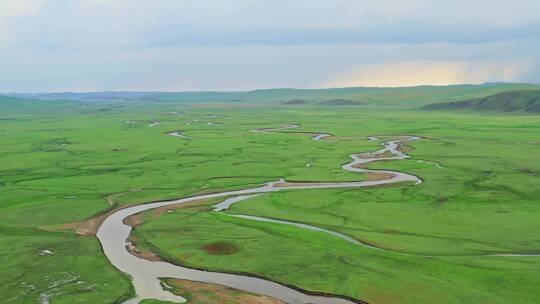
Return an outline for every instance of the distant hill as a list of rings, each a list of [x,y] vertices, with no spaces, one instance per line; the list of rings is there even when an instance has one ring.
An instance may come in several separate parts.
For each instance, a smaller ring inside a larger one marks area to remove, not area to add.
[[[47,115],[47,113],[53,112],[61,108],[69,107],[73,107],[77,105],[77,103],[72,101],[62,101],[48,102],[41,100],[33,99],[25,97],[20,98],[0,95],[0,120],[7,116],[13,116],[11,115],[19,116],[21,115],[30,117],[39,114]]]
[[[286,102],[285,103],[285,104],[290,105],[295,105],[306,104],[306,101],[302,99],[294,99],[290,100]]]
[[[482,111],[505,112],[517,112],[536,113],[540,114],[540,90],[517,90],[493,94],[486,97],[476,98],[453,102],[439,103],[431,104],[423,107],[424,109],[433,110],[471,110]]]
[[[331,99],[333,100],[328,100],[317,103],[320,105],[364,105],[369,103],[353,100],[347,99]]]
[[[27,98],[45,100],[75,100],[86,104],[95,102],[106,103],[178,103],[185,104],[214,103],[229,104],[233,103],[250,104],[285,105],[351,105],[360,103],[378,106],[384,106],[389,105],[410,108],[418,108],[436,102],[449,102],[472,99],[511,90],[540,90],[540,85],[532,84],[508,83],[487,83],[478,85],[421,86],[393,88],[377,87],[361,87],[314,89],[294,89],[290,88],[272,89],[265,89],[250,91],[211,92],[98,92],[76,93],[69,92],[51,93],[11,93],[6,95],[22,98]]]

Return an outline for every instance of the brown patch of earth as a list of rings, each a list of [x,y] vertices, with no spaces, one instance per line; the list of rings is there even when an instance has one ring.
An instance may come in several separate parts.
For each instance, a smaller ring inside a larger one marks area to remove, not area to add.
[[[218,243],[214,243],[208,244],[202,247],[203,250],[212,255],[230,255],[235,253],[239,251],[238,247],[231,243],[227,242],[216,242]]]
[[[119,207],[111,210],[104,214],[82,221],[56,225],[42,226],[38,228],[40,229],[53,232],[59,231],[74,230],[79,236],[95,236],[98,229],[106,218],[112,213],[126,207]]]
[[[108,216],[117,211],[130,206],[128,205],[111,209],[107,212],[86,220],[56,225],[42,226],[38,228],[40,229],[53,232],[57,231],[74,230],[78,235],[85,236],[95,236],[99,228],[103,222]],[[113,194],[106,197],[107,202],[112,206],[116,205],[115,199],[122,195],[132,192],[143,190],[141,189],[131,189],[131,190],[123,192]]]
[[[390,173],[382,172],[369,172],[365,173],[367,180],[372,181],[377,181],[390,179],[394,177],[394,175]]]
[[[132,215],[123,220],[124,224],[130,225],[134,228],[148,220],[157,219],[165,213],[174,210],[178,209],[205,206],[215,203],[215,200],[199,200],[191,202],[175,204],[161,207],[157,208],[144,212]],[[130,235],[129,241],[132,243],[126,246],[127,250],[133,255],[146,260],[151,261],[164,261],[161,257],[148,250],[144,250],[137,247],[137,239],[134,235]]]
[[[390,158],[395,156],[394,154],[388,151],[384,151],[386,152],[378,154],[370,153],[365,153],[357,154],[356,156],[361,159],[365,159],[382,158]]]
[[[188,298],[190,303],[221,304],[225,303],[232,304],[285,304],[285,303],[277,299],[271,297],[253,294],[223,286],[178,279],[166,279],[166,283],[172,286],[176,294]]]
[[[154,262],[161,261],[165,261],[157,255],[147,250],[141,250],[140,248],[136,247],[136,239],[134,236],[130,236],[130,240],[131,244],[126,245],[126,249],[133,255],[146,260]]]
[[[163,215],[166,212],[178,209],[194,207],[203,206],[211,204],[211,200],[197,200],[192,202],[176,204],[155,208],[151,210],[140,213],[135,214],[128,217],[122,221],[126,224],[135,228],[144,222],[149,220],[156,219]]]
[[[99,228],[103,222],[108,216],[117,211],[134,205],[126,205],[112,209],[105,213],[89,219],[77,222],[74,222],[56,225],[42,226],[38,228],[40,229],[53,232],[59,231],[72,230],[80,236],[95,236]],[[153,215],[147,216],[143,213],[133,215],[125,219],[124,223],[134,227],[140,225],[144,220],[157,218],[167,211],[177,209],[205,205],[210,202],[207,200],[200,200],[182,204],[178,204],[157,208],[150,211]],[[123,192],[124,194],[129,192]],[[114,195],[119,195],[119,193]]]
[[[407,144],[399,144],[397,148],[400,152],[407,154],[407,153],[412,151],[416,149],[412,146]]]

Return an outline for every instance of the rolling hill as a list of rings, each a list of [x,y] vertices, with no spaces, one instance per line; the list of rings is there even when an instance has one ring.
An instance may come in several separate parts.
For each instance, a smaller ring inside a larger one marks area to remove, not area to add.
[[[486,97],[476,98],[453,102],[439,103],[431,104],[423,107],[424,109],[431,110],[464,110],[481,111],[504,112],[517,112],[536,113],[540,114],[540,90],[517,90],[493,94]]]
[[[249,91],[213,92],[100,92],[72,93],[68,92],[60,93],[40,93],[26,94],[16,93],[6,94],[14,97],[47,100],[73,100],[83,102],[131,102],[172,103],[195,104],[204,102],[215,103],[244,103],[284,105],[337,105],[350,104],[389,105],[411,108],[416,108],[436,102],[449,102],[483,97],[489,95],[512,90],[540,90],[540,85],[532,84],[508,83],[488,83],[479,85],[420,86],[395,88],[360,87],[318,89],[292,89],[288,88],[276,89],[266,89]],[[348,100],[356,102],[343,102]]]

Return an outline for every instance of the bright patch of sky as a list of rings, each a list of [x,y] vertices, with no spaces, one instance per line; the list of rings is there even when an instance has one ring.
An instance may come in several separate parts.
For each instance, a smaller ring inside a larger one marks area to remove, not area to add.
[[[497,1],[475,0],[440,1],[436,0],[379,0],[375,1],[339,0],[87,0],[0,0],[0,91],[84,91],[107,90],[240,90],[276,87],[405,86],[424,84],[480,83],[494,81],[525,82],[540,82],[540,0]]]

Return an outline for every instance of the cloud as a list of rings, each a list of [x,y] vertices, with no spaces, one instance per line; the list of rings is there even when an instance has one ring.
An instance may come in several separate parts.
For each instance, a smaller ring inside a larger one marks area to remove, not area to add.
[[[12,17],[28,15],[35,14],[39,9],[43,3],[43,0],[19,0],[15,1],[7,0],[0,0],[0,19],[3,19]]]
[[[12,40],[16,38],[13,35],[12,26],[9,22],[14,18],[24,16],[32,15],[37,13],[43,4],[43,0],[18,0],[14,1],[8,0],[0,0],[0,46],[8,44]]]
[[[13,7],[33,7],[38,3],[41,8],[29,23],[28,18],[12,18],[12,22],[3,26],[17,37],[12,46],[28,48],[121,48],[130,47],[147,48],[169,46],[190,46],[205,45],[224,46],[248,44],[279,45],[362,43],[428,43],[437,42],[474,43],[540,37],[540,0],[518,0],[494,4],[485,0],[428,1],[422,0],[399,1],[389,0],[366,1],[346,0],[299,0],[295,1],[277,0],[216,0],[212,1],[182,0],[47,0],[41,1],[31,0],[1,0]]]
[[[389,85],[440,84],[463,82],[506,81],[540,82],[540,37],[540,0],[518,0],[494,3],[486,0],[407,0],[331,0],[211,0],[0,0],[0,91],[71,90],[229,90],[268,87],[313,87],[359,85]]]

